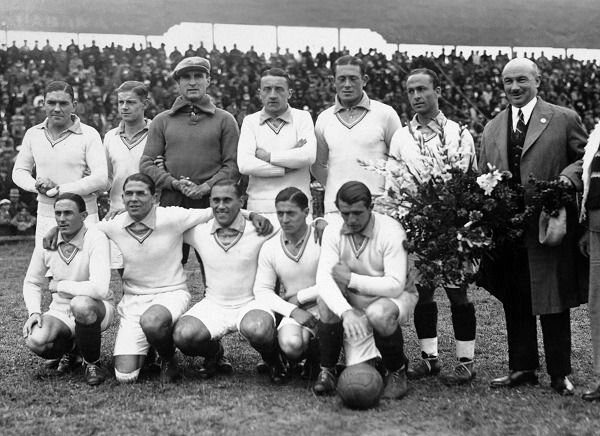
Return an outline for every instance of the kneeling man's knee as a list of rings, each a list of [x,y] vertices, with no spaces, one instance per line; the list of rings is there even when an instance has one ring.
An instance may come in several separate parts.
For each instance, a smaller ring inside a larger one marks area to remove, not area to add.
[[[261,343],[272,340],[275,334],[275,328],[272,316],[267,312],[260,310],[252,310],[244,316],[240,324],[240,331],[244,337],[248,339],[252,344]]]
[[[98,307],[99,301],[87,296],[76,296],[71,299],[70,304],[70,308],[75,318],[76,322],[87,325],[95,323],[98,319]]]

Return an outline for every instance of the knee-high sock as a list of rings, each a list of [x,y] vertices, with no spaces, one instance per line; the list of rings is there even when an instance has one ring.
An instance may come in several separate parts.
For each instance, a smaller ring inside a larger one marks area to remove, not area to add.
[[[311,337],[309,341],[308,347],[305,353],[305,357],[308,361],[317,363],[320,362],[320,357],[319,342],[317,338],[315,337]]]
[[[320,358],[322,367],[331,368],[335,367],[338,361],[343,342],[343,328],[342,321],[334,324],[327,324],[320,321],[319,320],[317,328],[317,338],[318,336]]]
[[[428,357],[438,355],[437,329],[438,309],[436,302],[428,302],[430,303],[417,304],[414,311],[414,322],[416,331],[420,344],[422,353]]]
[[[203,342],[198,351],[198,355],[207,358],[211,358],[215,356],[219,353],[222,348],[222,343],[218,340],[210,340]]]
[[[465,359],[472,360],[474,357],[474,350],[476,334],[476,322],[475,309],[473,303],[469,303],[459,305],[451,306],[452,321],[456,343],[456,352],[458,360]]]
[[[75,325],[75,341],[80,352],[86,362],[93,363],[100,359],[101,335],[101,319],[98,318],[93,324],[83,324],[76,322]]]
[[[392,335],[384,337],[374,331],[374,335],[375,343],[381,354],[384,366],[390,371],[394,371],[400,369],[408,361],[404,353],[403,348],[404,344],[402,332],[399,326]]]
[[[273,365],[277,360],[280,354],[280,353],[280,352],[276,336],[273,340],[265,343],[257,344],[251,344],[254,349],[258,351],[264,361],[269,365]]]

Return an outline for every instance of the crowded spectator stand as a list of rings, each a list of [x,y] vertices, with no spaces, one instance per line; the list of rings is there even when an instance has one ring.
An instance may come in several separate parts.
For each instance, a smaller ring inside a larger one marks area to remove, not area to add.
[[[216,105],[232,113],[240,125],[244,117],[260,108],[257,92],[261,71],[268,67],[279,67],[286,70],[292,80],[292,106],[310,111],[313,119],[335,100],[328,67],[341,55],[348,54],[348,50],[321,50],[314,55],[308,47],[295,53],[287,49],[259,55],[253,48],[244,53],[235,45],[230,50],[213,46],[210,51],[202,44],[196,49],[191,43],[183,53],[176,47],[168,54],[163,43],[160,47],[135,45],[125,48],[114,43],[101,49],[94,43],[80,47],[72,40],[68,46],[35,43],[31,48],[26,41],[19,48],[15,40],[8,48],[0,50],[0,200],[9,198],[10,190],[16,188],[10,178],[15,157],[26,130],[44,120],[42,92],[46,83],[55,80],[65,80],[73,86],[78,103],[76,112],[82,121],[94,127],[102,136],[119,123],[115,90],[118,85],[127,80],[143,81],[151,90],[151,101],[146,114],[149,119],[172,105],[176,86],[170,74],[173,66],[184,57],[196,55],[210,58],[212,68],[212,79],[208,92]],[[407,72],[414,68],[426,67],[438,72],[442,81],[440,107],[444,114],[466,126],[471,132],[477,144],[485,123],[507,105],[502,86],[500,73],[510,57],[500,52],[495,55],[474,51],[469,54],[453,51],[435,56],[427,52],[419,56],[408,56],[406,52],[396,52],[390,58],[374,49],[356,53],[366,63],[369,79],[366,89],[368,95],[393,107],[404,124],[412,116],[404,87]],[[600,116],[600,93],[599,68],[596,61],[580,61],[570,57],[547,57],[543,53],[535,60],[543,74],[540,95],[544,100],[574,109],[580,114],[587,129],[591,130]],[[21,191],[21,198],[30,212],[35,211],[35,196]]]

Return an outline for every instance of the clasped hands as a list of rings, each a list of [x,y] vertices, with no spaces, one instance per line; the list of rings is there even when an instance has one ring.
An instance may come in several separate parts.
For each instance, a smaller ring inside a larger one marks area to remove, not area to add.
[[[47,178],[40,178],[42,177],[36,179],[35,187],[38,192],[49,197],[55,197],[58,193],[58,185],[51,180]]]

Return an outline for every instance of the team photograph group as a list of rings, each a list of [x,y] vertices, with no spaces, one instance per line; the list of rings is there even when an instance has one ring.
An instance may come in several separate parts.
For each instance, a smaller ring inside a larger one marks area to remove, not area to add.
[[[509,389],[538,384],[540,365],[537,324],[540,319],[545,362],[551,390],[562,397],[576,394],[586,401],[600,401],[600,128],[589,133],[576,111],[544,101],[537,93],[543,78],[534,60],[515,56],[501,69],[501,84],[508,104],[477,135],[440,111],[442,92],[439,75],[429,67],[409,70],[403,85],[413,116],[403,124],[396,109],[367,95],[368,66],[360,57],[347,54],[329,64],[335,99],[314,121],[309,111],[289,105],[295,88],[284,68],[269,67],[260,72],[258,95],[263,108],[244,116],[241,125],[206,92],[216,71],[205,56],[182,57],[170,72],[179,92],[170,108],[146,119],[150,93],[148,85],[131,79],[120,83],[114,94],[120,123],[102,136],[76,115],[77,99],[72,85],[59,79],[45,84],[43,98],[44,121],[26,130],[12,169],[12,181],[23,191],[36,194],[35,245],[23,282],[23,342],[47,370],[62,375],[83,367],[83,382],[96,387],[112,377],[119,383],[136,383],[140,374],[155,366],[161,383],[169,384],[182,379],[181,355],[200,357],[198,372],[203,380],[234,372],[231,353],[221,339],[236,332],[256,351],[256,369],[278,387],[297,375],[308,381],[315,396],[339,395],[348,408],[370,408],[382,398],[401,399],[410,394],[408,381],[438,376],[449,387],[472,383],[476,376],[476,309],[463,282],[429,280],[402,220],[378,207],[381,198],[394,196],[394,179],[411,179],[414,189],[447,170],[448,161],[460,172],[484,175],[496,170],[511,173],[511,186],[524,188],[516,202],[524,211],[533,200],[527,181],[532,177],[566,186],[579,201],[560,207],[563,227],[557,241],[542,240],[539,234],[547,223],[537,215],[527,218],[520,236],[494,245],[494,257],[482,257],[471,285],[481,285],[498,299],[503,307],[508,354],[505,372],[487,381],[491,389]],[[571,308],[588,303],[595,385],[580,387],[571,382]],[[436,293],[449,301],[456,359],[449,370],[440,371]],[[185,265],[195,257],[201,270],[203,297],[193,304]],[[405,331],[415,329],[422,358],[410,362],[406,354]],[[114,324],[117,330],[112,356],[101,356],[103,332]],[[109,192],[108,211],[99,215],[98,195]],[[116,301],[110,275],[121,283],[123,297]],[[455,265],[460,271],[473,265]],[[379,172],[367,167],[376,162]]]

